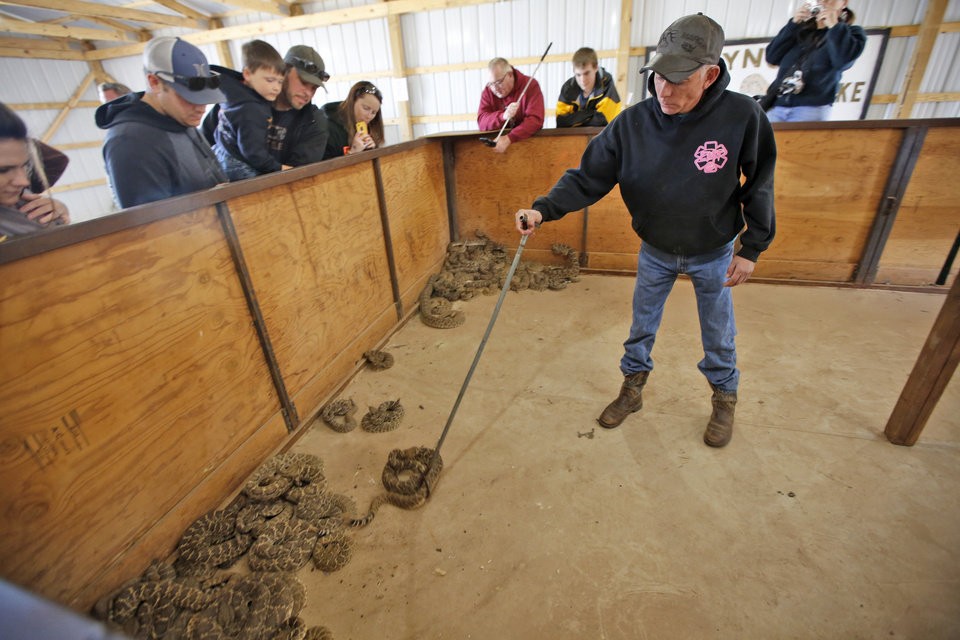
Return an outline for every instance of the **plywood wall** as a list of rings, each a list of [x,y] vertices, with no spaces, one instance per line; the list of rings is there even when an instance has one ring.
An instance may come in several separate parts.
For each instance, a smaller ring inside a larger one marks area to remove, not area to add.
[[[956,128],[931,129],[925,137],[922,151],[914,169],[881,258],[876,278],[877,282],[917,285],[934,284],[945,264],[945,258],[960,231],[960,187],[956,167],[960,154],[960,129]],[[946,284],[950,283],[960,269],[960,257],[952,265],[951,275]]]
[[[0,514],[0,576],[83,612],[103,592],[143,570],[151,559],[168,554],[189,522],[225,501],[262,459],[288,444],[362,362],[362,352],[381,343],[414,310],[425,279],[440,269],[452,233],[468,239],[478,230],[511,248],[518,244],[513,213],[548,191],[565,170],[576,166],[593,131],[537,135],[499,156],[470,136],[423,141],[214,190],[0,246]],[[777,174],[778,239],[758,264],[758,276],[849,283],[860,260],[899,152],[904,127],[840,129],[778,130],[779,158]],[[878,281],[925,283],[938,271],[960,224],[960,205],[951,168],[960,148],[960,126],[938,126],[929,129],[880,264]],[[633,272],[639,243],[616,189],[595,205],[542,228],[528,244],[524,259],[552,262],[551,243],[560,242],[583,252],[589,269]],[[295,411],[285,415],[284,388]]]

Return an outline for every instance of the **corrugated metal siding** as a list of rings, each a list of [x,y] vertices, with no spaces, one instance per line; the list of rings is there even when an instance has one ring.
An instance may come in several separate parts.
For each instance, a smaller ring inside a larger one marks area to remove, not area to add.
[[[378,85],[384,93],[383,116],[389,120],[398,116],[398,96],[407,90],[411,115],[436,120],[412,126],[415,137],[446,131],[476,131],[475,111],[487,77],[485,62],[498,55],[510,59],[537,58],[552,40],[551,55],[563,55],[565,60],[545,62],[537,73],[548,111],[554,109],[561,84],[572,74],[568,57],[581,46],[614,51],[619,45],[621,0],[510,0],[403,15],[400,20],[407,68],[455,65],[462,67],[415,75],[396,85],[390,52],[388,21],[382,18],[261,36],[282,54],[293,44],[309,44],[321,54],[332,77],[326,93],[321,90],[314,99],[317,104],[344,99],[353,81],[348,76],[364,77]],[[724,25],[727,39],[772,38],[793,13],[794,0],[633,0],[632,48],[654,46],[664,28],[679,16],[702,11]],[[65,102],[90,70],[84,62],[31,59],[0,59],[0,101],[11,103]],[[853,4],[858,24],[868,28],[922,23],[929,0],[857,0]],[[960,92],[960,34],[941,34],[920,91],[933,93]],[[874,93],[895,94],[901,90],[917,37],[890,39]],[[93,109],[78,109],[67,118],[51,142],[58,143],[100,141],[104,134],[93,124]],[[110,196],[107,187],[95,187],[61,193],[77,220],[109,209]],[[72,162],[61,184],[79,183],[104,177],[99,148],[69,150]],[[189,0],[188,5],[210,15],[223,15],[224,26],[237,26],[275,19],[276,15],[264,13],[244,14],[224,4],[207,0]],[[140,56],[102,61],[107,72],[136,91],[145,87]],[[639,101],[644,77],[638,73],[643,57],[630,57],[626,86],[617,86],[623,100]],[[960,117],[960,103],[918,103],[913,117]],[[306,13],[380,4],[375,0],[325,0],[302,5]],[[34,136],[42,134],[58,114],[58,110],[33,110],[22,114]],[[4,6],[3,11],[23,17],[48,18],[58,14],[43,10]],[[869,109],[868,118],[894,118],[895,105],[877,105]],[[960,0],[950,0],[944,21],[960,21]],[[228,44],[236,66],[240,66],[242,39]],[[400,141],[400,127],[394,124],[386,126],[387,143]],[[221,63],[215,44],[200,46],[212,63]],[[603,57],[600,64],[616,77],[616,58]],[[156,29],[158,36],[183,34],[183,28]],[[141,8],[170,15],[177,14],[156,4]],[[126,6],[129,0],[99,0],[103,5]],[[531,73],[536,63],[516,65],[525,73]],[[82,99],[97,100],[92,86]],[[546,127],[554,126],[554,117],[547,117]],[[103,47],[118,46],[123,43],[99,43]]]

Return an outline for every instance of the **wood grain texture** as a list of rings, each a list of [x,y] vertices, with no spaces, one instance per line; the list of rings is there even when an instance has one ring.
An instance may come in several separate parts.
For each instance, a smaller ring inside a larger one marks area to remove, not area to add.
[[[519,234],[515,231],[514,216],[518,209],[529,208],[536,197],[546,194],[567,169],[577,167],[588,140],[588,136],[534,137],[511,145],[505,154],[497,154],[473,138],[455,141],[455,168],[457,205],[460,233],[463,239],[472,238],[478,229],[494,240],[514,249],[519,245]],[[558,221],[543,226],[528,242],[524,251],[549,253],[552,243],[564,243],[582,252],[583,212],[573,212]]]
[[[778,158],[775,179],[775,203],[777,215],[777,233],[773,245],[761,256],[761,263],[765,261],[828,263],[851,265],[851,270],[859,262],[875,216],[881,201],[890,169],[895,159],[901,136],[900,131],[885,129],[822,131],[813,130],[777,131]]]
[[[921,151],[880,260],[875,282],[912,285],[932,285],[938,276],[960,228],[960,190],[957,185],[956,164],[960,154],[960,128],[931,128],[927,133]],[[948,287],[960,268],[959,259],[953,266],[951,279],[947,283]]]
[[[202,511],[188,498],[220,465],[280,409],[214,209],[208,208],[3,265],[0,276],[5,283],[0,306],[0,403],[5,408],[0,417],[0,507],[5,519],[0,544],[2,576],[63,604],[71,601],[107,567],[147,539],[148,530],[164,528],[164,520],[173,510]],[[172,528],[149,541],[171,539]]]
[[[404,312],[415,306],[420,292],[428,275],[439,270],[437,264],[443,260],[450,236],[442,162],[442,152],[439,144],[421,147],[401,156],[389,156],[381,159],[380,168],[400,295]]]
[[[228,203],[284,381],[299,413],[312,410],[330,390],[323,385],[318,390],[310,381],[331,364],[366,327],[387,311],[396,316],[372,165],[364,163],[237,198]],[[356,359],[366,349],[354,345]],[[315,391],[305,396],[302,391],[309,385]]]

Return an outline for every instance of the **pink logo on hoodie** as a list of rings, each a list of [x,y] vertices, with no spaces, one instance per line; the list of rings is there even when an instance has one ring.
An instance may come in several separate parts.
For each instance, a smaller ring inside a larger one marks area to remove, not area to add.
[[[697,168],[705,173],[711,174],[715,173],[725,166],[728,158],[728,153],[726,147],[722,144],[715,141],[708,141],[699,146],[694,155],[694,163]]]

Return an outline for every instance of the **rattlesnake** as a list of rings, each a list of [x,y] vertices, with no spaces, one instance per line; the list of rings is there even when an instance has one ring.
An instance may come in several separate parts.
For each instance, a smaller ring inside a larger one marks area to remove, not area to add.
[[[438,275],[433,275],[428,280],[419,298],[419,306],[421,318],[425,325],[435,328],[454,328],[462,325],[465,321],[465,315],[460,311],[453,310],[450,301],[441,297],[433,297],[435,285],[438,279]]]
[[[365,431],[377,433],[392,431],[398,427],[404,415],[405,411],[398,398],[396,401],[387,401],[380,404],[378,408],[370,407],[369,412],[361,419],[361,426]]]
[[[263,529],[249,549],[248,559],[249,567],[255,571],[282,572],[296,571],[307,564],[316,544],[319,531],[305,520],[294,518],[288,520],[272,521]]]
[[[372,369],[377,370],[383,370],[391,368],[394,364],[394,359],[393,355],[385,351],[377,350],[370,350],[363,353],[364,358],[366,359]]]
[[[468,300],[478,293],[495,294],[503,285],[509,270],[509,263],[504,247],[494,242],[481,232],[477,231],[478,241],[450,243],[442,270],[429,278],[419,298],[421,320],[427,325],[436,328],[453,328],[462,325],[465,320],[464,312],[453,310],[451,303],[458,300]],[[551,248],[555,255],[565,256],[567,265],[563,266],[524,262],[518,265],[510,285],[511,290],[518,291],[529,289],[537,291],[565,288],[569,282],[579,281],[579,253],[567,245],[556,243]]]
[[[356,405],[352,399],[341,399],[332,402],[323,408],[320,415],[323,422],[333,430],[340,433],[345,433],[351,431],[358,425],[353,415],[357,409]]]
[[[387,492],[378,495],[371,502],[366,515],[349,521],[348,525],[355,528],[364,527],[372,521],[382,504],[390,504],[405,509],[415,509],[425,504],[432,490],[436,486],[443,463],[438,453],[435,457],[435,463],[431,466],[434,456],[434,450],[426,447],[412,447],[404,450],[396,449],[391,451],[382,474],[382,482]]]
[[[180,575],[202,574],[215,567],[225,568],[230,566],[248,550],[253,541],[253,536],[236,530],[236,507],[207,513],[190,525],[182,536],[177,548],[179,556],[176,562],[176,570]]]

